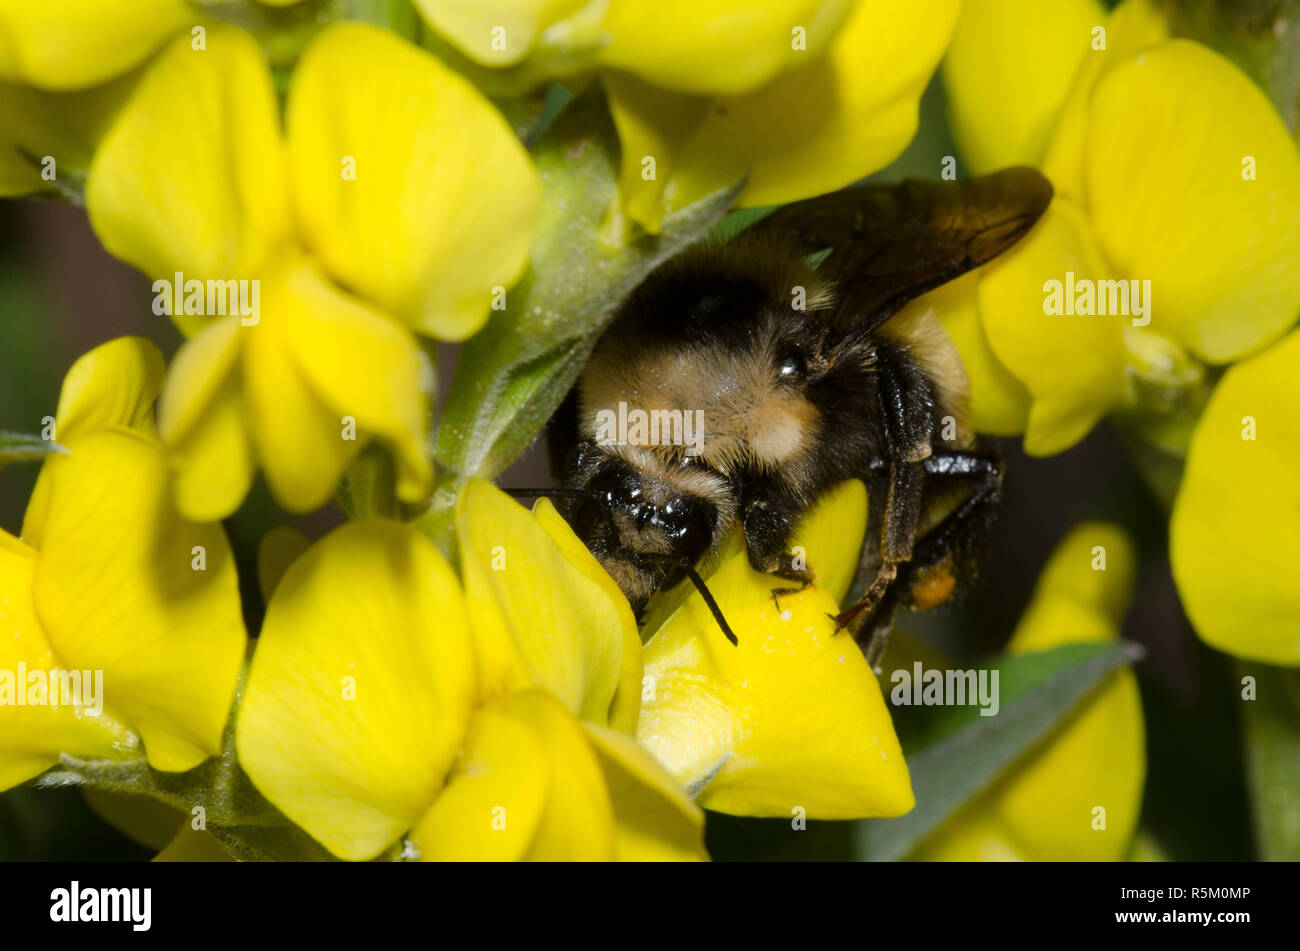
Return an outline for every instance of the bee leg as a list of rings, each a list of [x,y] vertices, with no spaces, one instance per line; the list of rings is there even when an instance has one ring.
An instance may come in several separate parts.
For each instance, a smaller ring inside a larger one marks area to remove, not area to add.
[[[745,540],[749,562],[753,570],[803,582],[804,570],[796,568],[797,560],[788,547],[795,522],[802,509],[800,501],[787,487],[772,480],[759,480],[755,479],[741,500],[739,519]]]
[[[948,601],[960,583],[974,574],[978,544],[987,533],[1001,490],[1002,464],[996,456],[966,451],[939,451],[924,462],[927,474],[934,486],[956,482],[962,491],[951,511],[917,540],[914,555],[905,573],[899,580],[901,602],[911,609],[925,610]]]
[[[859,598],[836,618],[837,628],[849,628],[857,640],[863,628],[865,621],[874,614],[877,606],[884,600],[899,572],[900,566],[910,560],[921,514],[925,471],[921,462],[895,462],[891,467],[882,529],[881,561],[875,578]],[[877,657],[884,649],[883,641],[874,647]]]
[[[815,574],[810,568],[779,567],[768,573],[780,578],[791,581],[798,582],[798,587],[792,590],[801,591],[813,584],[815,580]],[[792,553],[787,553],[784,560],[792,564],[799,559]]]
[[[915,610],[925,610],[947,601],[958,583],[958,574],[970,553],[970,546],[983,532],[999,494],[1001,482],[1001,463],[996,457],[972,452],[937,452],[923,464],[930,479],[963,479],[973,481],[974,485],[951,512],[916,542],[910,560],[899,566],[894,581],[876,604],[861,615],[854,636],[869,635],[864,652],[873,670],[884,653],[897,609],[902,605]]]
[[[797,583],[797,585],[773,589],[771,595],[774,605],[781,612],[780,597],[799,593],[809,587],[815,579],[813,572],[806,567],[800,567],[803,558],[788,547],[797,516],[801,510],[800,500],[783,484],[769,480],[755,480],[742,500],[740,518],[750,563],[755,570]]]
[[[778,577],[789,580],[798,582],[798,586],[788,586],[771,589],[770,595],[779,612],[781,608],[779,598],[784,596],[798,594],[810,587],[815,581],[815,574],[809,569],[792,569],[779,569],[771,573]]]
[[[922,516],[926,475],[925,460],[931,455],[934,424],[932,409],[932,385],[920,368],[897,347],[881,346],[875,351],[886,439],[890,458],[880,546],[880,563],[875,578],[859,598],[836,618],[837,628],[848,627],[858,640],[866,621],[885,598],[902,565],[909,561]],[[866,652],[877,659],[884,649],[884,637],[873,636]]]
[[[877,674],[881,672],[880,662],[888,645],[889,636],[892,631],[892,612],[886,623],[873,631],[864,649],[864,656],[870,668]]]
[[[870,667],[875,671],[887,645],[895,607],[895,581],[900,566],[895,562],[884,562],[872,584],[854,604],[834,618],[838,631],[847,628],[855,640],[861,644],[865,632],[869,631],[870,635],[864,648],[864,654]]]

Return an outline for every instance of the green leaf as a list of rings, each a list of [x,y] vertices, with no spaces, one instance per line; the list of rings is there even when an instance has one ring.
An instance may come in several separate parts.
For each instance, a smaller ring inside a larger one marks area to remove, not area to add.
[[[0,466],[10,463],[36,461],[51,453],[68,453],[67,449],[54,441],[27,434],[0,430]]]
[[[1041,740],[1111,672],[1141,657],[1141,648],[1131,643],[1112,644],[1075,644],[1032,654],[1005,656],[988,667],[999,671],[999,713],[990,717],[981,716],[979,706],[946,706],[923,708],[929,713],[921,729],[910,733],[904,748],[917,801],[914,810],[901,818],[871,820],[859,825],[859,853],[868,860],[883,861],[903,859],[949,816],[991,785],[1003,771]]]
[[[1241,675],[1255,677],[1255,699],[1245,701],[1244,720],[1250,792],[1253,805],[1256,844],[1261,859],[1269,861],[1300,861],[1300,670],[1274,667],[1251,663],[1238,665]]]
[[[740,182],[666,218],[659,236],[639,232],[626,244],[610,235],[624,226],[617,214],[618,141],[602,92],[595,87],[569,105],[540,138],[535,155],[543,186],[543,208],[528,275],[507,294],[505,309],[494,313],[487,326],[464,346],[436,437],[435,456],[443,477],[432,506],[418,524],[436,539],[443,535],[460,486],[470,475],[493,479],[527,447],[565,397],[599,337],[626,296],[658,265],[696,241],[724,216],[742,187]]]
[[[349,519],[356,520],[366,518],[396,518],[400,510],[400,504],[395,495],[395,475],[391,456],[376,446],[369,446],[349,465],[341,482],[337,496],[338,503]]]

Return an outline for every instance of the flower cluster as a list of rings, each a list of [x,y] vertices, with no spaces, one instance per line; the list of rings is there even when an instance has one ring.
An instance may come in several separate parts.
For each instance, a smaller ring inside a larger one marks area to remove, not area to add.
[[[644,649],[626,598],[546,501],[531,513],[481,480],[464,483],[455,508],[452,562],[411,523],[363,516],[310,545],[270,533],[262,551],[267,610],[249,660],[233,557],[218,521],[239,508],[260,469],[276,501],[292,513],[321,508],[369,442],[390,456],[394,498],[418,510],[433,490],[429,422],[434,370],[422,341],[470,338],[526,270],[542,201],[542,175],[510,124],[458,65],[388,29],[353,21],[324,26],[289,58],[260,35],[170,0],[143,9],[96,2],[63,4],[52,18],[15,3],[0,7],[4,193],[81,196],[103,246],[155,280],[156,304],[188,338],[165,371],[156,348],[132,337],[92,351],[69,372],[56,422],[60,451],[46,460],[20,539],[4,535],[5,661],[103,672],[105,705],[6,707],[0,776],[7,788],[59,764],[145,761],[154,772],[185,772],[222,753],[227,724],[240,767],[273,806],[337,857],[702,858],[702,805],[745,814],[898,815],[912,805],[905,763],[875,682],[856,647],[827,620],[847,587],[866,521],[862,486],[825,504],[861,524],[826,560],[836,578],[788,599],[778,628],[768,580],[737,555],[718,570],[712,587],[744,646],[725,644],[698,596],[680,592]],[[432,1],[420,4],[430,50],[450,44],[484,67],[576,83],[598,75],[622,145],[621,206],[628,219],[655,233],[668,213],[747,176],[741,204],[784,202],[842,186],[889,163],[913,135],[919,98],[955,23],[956,2],[906,14],[829,1],[692,11],[701,29],[669,43],[639,4],[518,4],[503,12]],[[797,111],[808,127],[795,137],[771,121],[774,109]],[[724,36],[731,46],[712,72],[699,59]],[[707,24],[726,15],[736,27],[721,34]]]
[[[1011,252],[916,304],[935,308],[958,344],[969,372],[975,428],[985,432],[1022,435],[1027,453],[1050,456],[1076,444],[1107,414],[1182,467],[1169,538],[1175,578],[1197,632],[1218,648],[1272,663],[1300,664],[1296,636],[1300,605],[1287,571],[1267,553],[1300,537],[1295,521],[1296,479],[1284,476],[1295,387],[1281,382],[1284,367],[1294,367],[1295,342],[1285,335],[1300,312],[1300,152],[1268,97],[1235,64],[1198,42],[1171,36],[1165,9],[1150,0],[1126,0],[1107,15],[1096,0],[1043,4],[1000,0],[965,6],[942,68],[957,143],[976,172],[1015,163],[1036,165],[1052,180],[1056,199],[1032,234]],[[1036,81],[1026,90],[1022,67],[990,69],[989,62],[1032,64]],[[1233,367],[1206,401],[1205,393],[1219,366]],[[1241,590],[1278,592],[1244,604]]]
[[[93,808],[174,859],[274,855],[294,835],[336,859],[704,860],[704,810],[747,817],[857,820],[906,816],[921,799],[875,671],[834,619],[857,579],[872,505],[862,481],[844,481],[808,509],[793,538],[812,580],[801,588],[753,569],[737,533],[700,568],[711,599],[686,582],[655,595],[639,624],[623,592],[548,500],[527,509],[491,482],[561,402],[597,334],[644,274],[738,209],[778,205],[837,190],[889,166],[915,137],[922,92],[940,75],[956,142],[972,173],[1028,163],[1051,179],[1056,198],[1033,232],[1000,259],[912,303],[939,316],[966,363],[974,429],[1022,438],[1033,456],[1067,451],[1107,415],[1185,466],[1170,505],[1172,568],[1189,617],[1207,643],[1249,659],[1300,665],[1300,593],[1270,552],[1300,543],[1299,389],[1300,153],[1268,97],[1227,58],[1174,32],[1153,0],[1126,0],[1107,13],[1096,0],[879,3],[857,0],[638,2],[634,0],[412,0],[408,17],[340,13],[345,4],[73,0],[46,6],[0,0],[0,194],[80,201],[103,248],[153,280],[154,306],[184,337],[170,359],[137,336],[101,343],[68,370],[20,535],[0,531],[0,791],[28,782],[84,782]],[[1122,858],[1132,853],[1145,767],[1142,707],[1132,671],[1113,670],[989,785],[912,843],[916,858]],[[1003,660],[1079,645],[1113,649],[1135,580],[1133,545],[1117,527],[1080,525],[1053,555]],[[256,566],[239,563],[220,521],[240,510],[260,476],[281,510],[300,515],[339,501],[350,518],[313,541],[268,523]],[[449,413],[435,419],[437,346],[465,341]],[[240,603],[240,573],[259,575],[266,614]],[[190,796],[214,809],[210,831],[176,811]],[[1102,837],[1077,820],[1100,802],[1110,817]],[[143,816],[119,794],[155,796]],[[50,699],[77,674],[75,703]],[[588,302],[553,291],[571,282]]]

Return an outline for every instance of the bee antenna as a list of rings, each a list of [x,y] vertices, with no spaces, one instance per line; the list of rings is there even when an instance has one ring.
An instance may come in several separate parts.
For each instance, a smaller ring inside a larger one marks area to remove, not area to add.
[[[596,492],[580,489],[548,488],[505,488],[501,490],[514,498],[531,498],[546,497],[569,498],[586,498],[604,501],[603,496]]]
[[[733,646],[738,646],[738,639],[729,626],[719,606],[702,578],[691,564],[683,561],[682,565],[687,577],[698,590],[724,635]]]

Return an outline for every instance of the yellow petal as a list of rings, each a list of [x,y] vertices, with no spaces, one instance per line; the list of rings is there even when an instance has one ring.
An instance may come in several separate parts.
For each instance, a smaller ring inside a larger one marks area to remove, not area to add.
[[[1164,10],[1157,0],[1125,0],[1111,12],[1105,22],[1106,49],[1093,49],[1083,58],[1060,114],[1040,167],[1052,182],[1056,195],[1081,205],[1087,204],[1083,168],[1085,148],[1089,137],[1089,107],[1094,90],[1101,77],[1136,53],[1168,38],[1168,25]]]
[[[413,838],[423,857],[432,860],[486,858],[550,861],[604,861],[614,857],[613,815],[599,763],[581,724],[551,695],[538,689],[498,697],[479,712],[461,760],[444,793],[415,830]]]
[[[396,469],[396,493],[402,500],[415,503],[427,495],[432,478],[426,435],[429,394],[433,388],[433,369],[408,328],[327,284],[312,265],[304,262],[288,270],[283,285],[274,282],[268,285],[269,320],[283,322],[282,339],[302,377],[325,406],[332,410],[336,431],[344,416],[354,420],[359,442],[366,437],[377,438],[393,455]],[[333,482],[342,474],[335,472]]]
[[[414,0],[416,7],[430,25],[468,57],[484,66],[504,67],[517,64],[531,52],[545,29],[579,10],[587,0],[502,0],[489,4],[476,0]]]
[[[153,434],[153,404],[162,388],[164,365],[162,356],[156,345],[142,337],[121,337],[99,346],[79,358],[64,377],[57,414],[56,438],[68,444],[79,433],[117,426],[139,429],[146,434]]]
[[[601,766],[614,810],[615,857],[620,861],[693,861],[708,859],[703,843],[704,816],[701,810],[691,802],[677,782],[644,750],[622,733],[588,724],[586,729]]]
[[[208,30],[206,50],[193,51],[187,36],[172,43],[149,69],[95,155],[86,188],[86,204],[93,227],[107,250],[155,278],[170,280],[180,271],[186,280],[232,279],[255,280],[271,251],[288,237],[289,220],[276,99],[266,61],[255,39],[234,27],[214,26]],[[202,317],[179,321],[190,333],[203,326]],[[213,147],[222,143],[238,142],[238,148]]]
[[[658,88],[629,73],[610,71],[603,80],[612,118],[617,129],[621,151],[619,189],[623,212],[651,233],[658,233],[665,209],[665,193],[672,176],[675,160],[706,119],[714,103],[708,97]]]
[[[189,342],[176,357],[160,407],[160,431],[173,450],[179,505],[191,518],[225,518],[239,506],[251,482],[256,455],[279,502],[291,511],[312,511],[329,499],[348,463],[372,437],[380,440],[395,456],[399,497],[414,502],[426,494],[433,476],[426,446],[427,406],[432,370],[409,330],[324,281],[309,260],[295,253],[268,270],[260,292],[262,319],[247,327],[234,317],[218,321]]]
[[[1114,639],[1132,596],[1136,575],[1136,560],[1133,545],[1121,530],[1109,524],[1088,522],[1075,527],[1058,546],[1038,579],[1033,600],[1017,628],[1008,649],[1012,654],[1046,650],[1065,644]],[[1096,616],[1096,621],[1084,622],[1080,612],[1075,612],[1066,623],[1049,623],[1053,618],[1036,618],[1034,613],[1041,604],[1049,607],[1053,617],[1059,620],[1066,601]]]
[[[471,480],[464,490],[457,520],[466,595],[471,605],[494,605],[500,621],[489,620],[481,631],[476,619],[476,645],[480,660],[480,673],[488,692],[521,685],[515,666],[521,659],[529,682],[550,690],[577,716],[603,725],[609,722],[611,703],[622,678],[627,623],[626,598],[615,599],[603,581],[592,580],[590,564],[578,568],[522,505],[483,480]],[[501,623],[515,648],[501,642]]]
[[[190,431],[183,437],[171,443],[170,461],[174,472],[174,487],[177,507],[187,517],[197,521],[215,521],[233,514],[248,493],[256,467],[252,442],[248,429],[248,414],[241,384],[243,375],[235,372],[228,375]],[[174,362],[170,379],[175,379],[179,369]]]
[[[122,758],[130,754],[137,740],[105,711],[93,716],[88,710],[69,705],[18,705],[19,693],[26,699],[30,672],[54,668],[71,669],[54,654],[34,611],[32,588],[37,561],[36,551],[0,529],[0,721],[0,790],[10,789],[58,763],[61,752],[88,758]],[[20,663],[25,665],[27,673],[20,679]]]
[[[237,366],[248,334],[255,328],[243,328],[239,318],[229,317],[213,322],[181,347],[169,368],[167,382],[158,404],[158,433],[169,446],[178,510],[195,521],[214,521],[229,516],[239,507],[251,486],[255,465],[243,391],[243,377]]]
[[[239,318],[227,317],[212,321],[201,331],[181,346],[170,366],[166,386],[159,400],[158,411],[158,431],[161,438],[170,444],[181,442],[199,425],[236,369],[245,341]]]
[[[55,440],[66,446],[76,445],[78,436],[104,429],[134,430],[149,439],[154,435],[153,404],[161,389],[164,370],[161,353],[153,343],[141,337],[122,337],[107,342],[82,355],[67,372],[61,388],[54,433]],[[24,519],[23,538],[37,549],[42,546],[44,519],[50,503],[46,487],[40,480],[35,488]]]
[[[528,723],[536,732],[548,761],[550,776],[546,803],[530,851],[530,858],[546,861],[565,860],[605,860],[613,857],[614,841],[611,805],[599,764],[581,723],[553,696],[543,691],[533,690],[501,698],[494,707],[514,718]]]
[[[955,0],[937,0],[924,4],[857,3],[847,24],[836,34],[826,55],[789,69],[755,92],[718,100],[709,117],[674,160],[675,173],[666,197],[675,209],[750,174],[738,204],[752,206],[784,203],[841,188],[887,165],[904,149],[916,131],[919,99],[945,48],[959,9]]]
[[[1300,495],[1295,474],[1300,463],[1300,396],[1295,368],[1300,364],[1300,332],[1293,332],[1264,353],[1231,368],[1216,388],[1193,436],[1171,522],[1170,549],[1173,572],[1185,608],[1199,636],[1212,646],[1239,656],[1279,665],[1300,666],[1300,597],[1287,556],[1300,545]]]
[[[347,524],[324,538],[289,569],[272,598],[251,667],[236,730],[239,760],[261,792],[335,855],[352,861],[372,858],[418,821],[440,791],[466,729],[474,685],[470,636],[460,587],[451,569],[427,540],[399,523],[371,520]]]
[[[182,0],[136,0],[132,4],[105,3],[100,0],[66,0],[50,6],[9,0],[0,5],[0,79],[17,80],[53,89],[67,89],[94,85],[128,69],[154,51],[172,33],[195,19],[192,9]]]
[[[497,709],[494,701],[472,715],[459,762],[441,794],[410,835],[423,861],[517,861],[527,857],[538,831],[554,779],[549,758],[538,732],[530,723]]]
[[[654,692],[642,709],[637,738],[708,809],[742,815],[790,817],[797,806],[816,819],[901,815],[914,805],[907,769],[879,687],[859,648],[846,633],[835,634],[831,617],[838,609],[828,593],[816,586],[773,602],[771,589],[789,586],[789,582],[753,571],[741,551],[710,576],[707,584],[740,642],[738,647],[727,642],[698,594],[684,603],[650,639],[645,650],[645,671]],[[842,487],[820,506],[841,516],[847,539],[861,539],[865,515],[859,488]],[[813,552],[831,550],[817,541],[824,536],[825,514],[817,511],[794,541],[807,549],[810,569],[843,575],[845,568],[817,567]],[[842,542],[836,545],[855,566],[858,553]]]
[[[835,34],[846,15],[850,3],[813,0],[769,0],[761,5],[738,0],[663,0],[652,5],[638,2],[612,2],[603,24],[610,41],[600,57],[606,65],[630,71],[655,85],[682,92],[733,95],[753,90],[810,57]],[[804,49],[799,49],[798,32],[802,29]]]
[[[347,423],[326,404],[309,383],[295,359],[285,326],[268,326],[259,335],[251,336],[245,350],[244,374],[246,407],[257,457],[263,467],[268,486],[280,505],[290,512],[309,512],[322,506],[331,498],[345,469],[361,449],[360,439],[345,439]]]
[[[979,285],[979,308],[989,345],[999,361],[1026,386],[1032,399],[1025,439],[1025,450],[1034,455],[1048,455],[1064,450],[1084,437],[1099,418],[1122,397],[1124,385],[1124,354],[1121,322],[1128,317],[1047,313],[1050,281],[1056,281],[1064,309],[1068,279],[1095,281],[1110,277],[1082,212],[1058,197],[1028,236],[1013,249],[986,267]]]
[[[642,644],[634,616],[623,592],[577,536],[548,499],[539,499],[532,512],[539,526],[545,530],[571,564],[587,578],[600,586],[613,604],[619,617],[623,640],[621,668],[608,719],[609,726],[626,733],[634,733],[639,714],[642,670]]]
[[[442,339],[463,339],[478,330],[487,318],[495,287],[509,287],[523,274],[540,205],[540,185],[531,161],[505,120],[476,89],[429,54],[375,27],[342,23],[325,30],[306,51],[295,72],[287,115],[296,214],[304,239],[336,281],[407,320],[415,329]]]
[[[974,271],[937,288],[907,306],[920,312],[932,308],[957,347],[968,378],[970,395],[969,424],[977,432],[1005,436],[1023,433],[1028,423],[1030,396],[1024,385],[998,360],[989,343],[979,311],[979,287],[983,271]]]
[[[1016,164],[1039,165],[1079,66],[1089,55],[1105,55],[1092,50],[1093,30],[1105,23],[1106,11],[1097,0],[988,0],[964,4],[942,67],[953,134],[971,174],[981,174]]]
[[[1113,69],[1099,82],[1092,99],[1085,157],[1086,182],[1097,238],[1107,258],[1122,275],[1152,281],[1151,328],[1179,341],[1208,362],[1229,362],[1282,335],[1300,309],[1300,154],[1277,113],[1262,91],[1225,58],[1192,41],[1172,40],[1148,49]]]
[[[47,503],[33,591],[37,612],[55,653],[68,666],[103,670],[107,707],[143,737],[150,764],[164,771],[186,771],[218,751],[246,643],[232,553],[220,525],[189,523],[173,511],[162,445],[129,431],[108,430],[79,434],[72,454],[48,458],[39,477]]]

